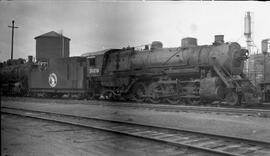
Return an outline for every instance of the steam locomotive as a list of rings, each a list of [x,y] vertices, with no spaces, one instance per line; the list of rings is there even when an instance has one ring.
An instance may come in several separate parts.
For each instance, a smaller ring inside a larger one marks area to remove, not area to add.
[[[7,60],[7,61],[0,64],[0,68],[1,84],[1,94],[4,95],[23,95],[27,94],[28,90],[28,78],[32,69],[34,65],[34,62],[32,61],[33,57],[31,56],[29,56],[27,63],[26,60],[21,58],[12,60]]]
[[[164,48],[161,42],[155,41],[139,50],[135,48],[111,49],[90,53],[86,53],[79,57],[59,58],[48,60],[42,68],[38,65],[32,67],[28,77],[27,85],[28,94],[43,94],[51,96],[73,96],[97,98],[102,97],[108,99],[118,99],[133,100],[139,102],[147,101],[153,103],[167,102],[171,104],[177,104],[183,102],[191,104],[196,104],[200,102],[226,101],[227,104],[234,105],[241,103],[252,104],[260,102],[257,90],[245,76],[243,72],[244,61],[248,58],[248,51],[244,49],[236,42],[224,43],[222,35],[217,35],[212,45],[206,45],[198,46],[196,38],[186,38],[182,39],[181,47],[169,48]]]
[[[198,46],[196,38],[183,38],[181,47],[171,48],[163,48],[162,42],[156,41],[151,44],[151,47],[147,46],[141,51],[130,48],[120,50],[116,49],[111,49],[95,53],[90,53],[87,55],[88,67],[88,76],[96,89],[100,87],[99,94],[112,99],[123,97],[140,102],[148,100],[153,103],[158,103],[164,100],[172,104],[176,104],[182,101],[194,104],[202,101],[207,102],[217,100],[226,100],[228,104],[235,105],[240,102],[251,103],[258,103],[258,95],[255,88],[245,76],[243,70],[244,61],[248,58],[248,51],[241,48],[239,44],[234,42],[230,43],[224,43],[223,36],[216,36],[215,42],[211,45]]]

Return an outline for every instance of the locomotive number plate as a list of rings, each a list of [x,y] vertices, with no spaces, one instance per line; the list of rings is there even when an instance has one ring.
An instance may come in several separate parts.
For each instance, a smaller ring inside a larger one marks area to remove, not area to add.
[[[90,70],[89,68],[89,73],[92,74],[94,74],[99,73],[99,69],[97,68],[91,68]]]

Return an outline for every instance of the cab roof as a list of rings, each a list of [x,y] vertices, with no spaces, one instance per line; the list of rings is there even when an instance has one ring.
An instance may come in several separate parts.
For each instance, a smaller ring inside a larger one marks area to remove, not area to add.
[[[90,52],[82,54],[81,56],[86,57],[92,56],[103,55],[106,53],[107,53],[111,52],[116,51],[121,49],[107,49],[105,50],[93,52]]]

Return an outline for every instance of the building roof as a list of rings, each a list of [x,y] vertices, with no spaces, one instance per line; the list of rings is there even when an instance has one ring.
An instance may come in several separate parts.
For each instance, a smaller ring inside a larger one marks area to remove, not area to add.
[[[57,33],[54,31],[50,31],[50,32],[40,35],[34,38],[35,39],[43,37],[63,37],[69,40],[70,40],[70,39],[64,36],[62,36],[62,34]]]

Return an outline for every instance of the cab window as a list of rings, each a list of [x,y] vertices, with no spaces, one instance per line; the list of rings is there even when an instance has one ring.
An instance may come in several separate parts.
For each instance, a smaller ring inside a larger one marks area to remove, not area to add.
[[[96,65],[96,61],[95,58],[89,58],[89,66],[95,66]]]

